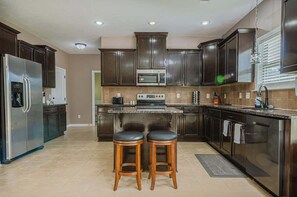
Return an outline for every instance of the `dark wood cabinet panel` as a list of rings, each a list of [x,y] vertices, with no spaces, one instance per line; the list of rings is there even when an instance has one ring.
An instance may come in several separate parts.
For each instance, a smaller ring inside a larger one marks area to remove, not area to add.
[[[122,85],[135,85],[136,83],[136,79],[135,56],[135,52],[133,51],[120,51],[119,54],[119,84]]]
[[[166,85],[169,86],[179,86],[184,85],[184,60],[185,52],[183,51],[179,51],[168,51],[167,57],[168,59],[167,70],[167,74]]]
[[[167,53],[167,60],[168,62],[166,67],[167,69],[167,80],[166,82],[168,86],[196,86],[200,85],[201,80],[201,68],[202,64],[201,59],[201,51],[199,50],[194,50],[174,49],[170,49]]]
[[[34,60],[33,56],[34,58],[34,49],[33,45],[30,44],[26,42],[19,40],[18,43],[18,57],[29,60],[33,61]]]
[[[185,54],[185,66],[184,73],[185,71],[184,78],[184,84],[187,86],[196,86],[200,85],[201,74],[200,73],[202,63],[201,58],[201,51],[193,52],[190,51]]]
[[[212,138],[211,142],[218,148],[222,147],[221,146],[221,119],[217,117],[211,117],[211,119],[210,124],[211,122],[210,129],[212,134]]]
[[[12,28],[2,23],[0,23],[0,54],[8,54],[16,56],[17,54],[17,34],[21,33]]]
[[[169,33],[163,32],[135,32],[136,37],[137,41],[137,68],[140,69],[146,69],[157,68],[162,69],[160,68],[165,68],[166,64],[166,38],[168,34]]]
[[[114,114],[110,114],[106,112],[107,113],[98,113],[97,118],[97,133],[98,141],[111,141],[113,137],[114,131]]]
[[[152,58],[152,68],[165,68],[165,64],[166,48],[166,37],[164,36],[152,36],[151,44],[152,52],[151,50]]]
[[[37,48],[35,53],[34,51],[34,55],[38,55],[38,57],[36,57],[38,60],[37,62],[41,63],[44,62],[42,65],[43,79],[43,87],[51,88],[55,88],[56,83],[55,80],[55,54],[56,50],[50,47],[43,45],[35,45]],[[43,60],[41,56],[42,52],[39,52],[39,50],[43,50],[44,54],[44,58]],[[34,60],[35,58],[34,56]]]
[[[219,47],[219,58],[218,71],[218,75],[224,79],[226,74],[226,44],[223,44],[223,45]],[[225,83],[225,81],[218,81],[219,84],[221,84]]]
[[[102,76],[102,85],[117,85],[118,83],[118,58],[117,51],[106,51],[101,53],[101,58]]]
[[[292,72],[297,72],[297,36],[296,38],[297,30],[297,25],[295,21],[297,20],[297,11],[296,13],[297,1],[295,0],[283,0],[282,9],[282,37],[281,58],[281,70],[280,68],[281,73]]]
[[[226,79],[228,83],[236,82],[237,80],[237,47],[238,37],[237,35],[235,36],[226,42],[227,61],[226,71],[227,79]]]
[[[64,105],[58,106],[48,106],[44,107],[43,119],[44,121],[44,142],[46,142],[56,138],[60,136],[64,135],[64,130],[65,132],[67,128],[66,115],[66,106]]]
[[[194,114],[189,113],[185,113],[184,116],[183,120],[184,122],[184,129],[183,138],[186,139],[199,139],[197,138],[201,137],[200,122],[200,114],[198,114],[192,113]]]
[[[102,79],[102,86],[113,86],[117,85],[117,86],[121,85],[126,86],[131,85],[135,85],[136,83],[135,50],[133,49],[100,49],[101,53],[101,57]]]
[[[218,43],[222,40],[218,39],[220,40],[212,40],[207,42],[201,43],[198,47],[202,49],[202,85],[216,85],[216,79],[218,71]]]
[[[152,59],[151,52],[152,54],[151,43],[151,36],[141,36],[137,38],[137,57],[138,61],[137,68],[144,69],[150,69],[152,64]]]

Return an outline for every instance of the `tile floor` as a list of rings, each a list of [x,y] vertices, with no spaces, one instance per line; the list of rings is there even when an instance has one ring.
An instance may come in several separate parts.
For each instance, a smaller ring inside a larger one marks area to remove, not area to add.
[[[95,128],[91,127],[85,127],[83,128],[72,128],[68,130],[66,135],[46,143],[44,149],[35,152],[9,164],[0,166],[0,197],[46,197],[50,196],[55,197],[102,197],[119,196],[123,197],[127,196],[131,197],[136,196],[154,196],[171,197],[180,196],[184,197],[189,196],[214,197],[218,196],[223,197],[250,197],[271,196],[248,178],[211,178],[203,168],[194,155],[198,153],[213,154],[218,153],[205,143],[191,142],[184,142],[178,143],[178,190],[173,189],[170,179],[164,176],[157,176],[156,188],[152,192],[149,188],[150,183],[147,178],[147,173],[143,172],[142,187],[142,192],[136,189],[135,177],[122,177],[117,191],[113,191],[114,174],[112,172],[113,161],[112,157],[113,153],[113,146],[111,142],[96,142]]]

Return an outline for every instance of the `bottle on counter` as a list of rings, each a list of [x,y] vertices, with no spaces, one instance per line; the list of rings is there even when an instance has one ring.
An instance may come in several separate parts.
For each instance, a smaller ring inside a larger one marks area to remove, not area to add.
[[[213,99],[213,104],[215,105],[219,105],[221,103],[220,100],[220,96],[216,94],[218,93],[214,92]]]

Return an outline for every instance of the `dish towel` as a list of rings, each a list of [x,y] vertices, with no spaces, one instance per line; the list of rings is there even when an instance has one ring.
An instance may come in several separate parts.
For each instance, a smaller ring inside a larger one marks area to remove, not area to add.
[[[229,129],[230,121],[226,120],[224,120],[223,129],[223,135],[226,137],[230,136],[229,135]]]
[[[240,124],[236,123],[234,126],[234,143],[239,144],[244,144],[245,142],[244,133],[242,128],[242,124]]]

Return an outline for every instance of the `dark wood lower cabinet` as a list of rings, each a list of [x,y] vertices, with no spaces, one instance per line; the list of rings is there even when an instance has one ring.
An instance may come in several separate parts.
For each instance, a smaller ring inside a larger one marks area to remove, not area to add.
[[[98,141],[112,141],[113,136],[114,132],[114,114],[112,114],[108,113],[108,110],[112,108],[110,107],[98,107],[97,110],[97,135]]]
[[[54,105],[52,106],[45,106],[44,109],[43,117],[44,123],[44,142],[46,142],[56,138],[60,136],[64,135],[64,130],[65,132],[67,128],[66,127],[67,122],[66,121],[66,106],[64,105],[57,105],[59,106]]]

